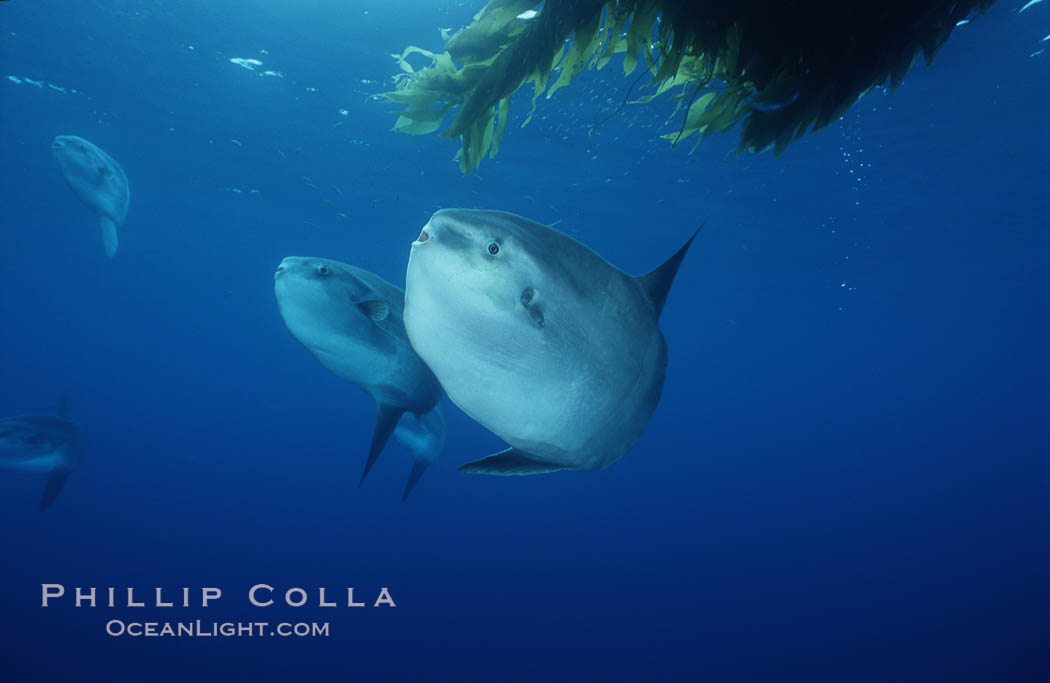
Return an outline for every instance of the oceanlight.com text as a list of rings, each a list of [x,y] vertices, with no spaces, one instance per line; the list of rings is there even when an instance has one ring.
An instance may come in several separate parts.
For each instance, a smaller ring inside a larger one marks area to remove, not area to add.
[[[115,637],[330,637],[330,622],[273,623],[269,622],[210,622],[198,620],[182,622],[146,622],[111,620],[106,623],[106,634]]]

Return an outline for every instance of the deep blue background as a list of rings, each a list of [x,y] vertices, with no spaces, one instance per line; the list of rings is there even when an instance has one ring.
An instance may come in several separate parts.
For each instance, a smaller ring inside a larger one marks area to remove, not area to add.
[[[0,680],[365,680],[1046,681],[1050,671],[1050,368],[1050,135],[1050,53],[1031,56],[1050,29],[1050,6],[1005,2],[955,33],[930,70],[916,65],[897,94],[871,91],[845,118],[781,155],[732,156],[733,138],[708,139],[691,155],[660,140],[669,103],[630,107],[589,137],[584,125],[618,107],[628,85],[614,65],[543,101],[529,127],[510,126],[499,157],[465,177],[452,162],[454,141],[391,134],[391,106],[368,97],[389,88],[396,65],[389,55],[410,44],[439,49],[438,27],[463,26],[482,2],[160,1],[85,3],[17,0],[0,4],[0,194],[3,228],[0,232],[0,415],[50,411],[66,393],[87,436],[87,460],[50,511],[37,511],[42,480],[0,475]],[[405,505],[398,500],[410,460],[393,442],[363,488],[356,487],[371,432],[373,405],[363,392],[328,373],[284,328],[273,301],[271,273],[284,255],[325,255],[368,268],[400,285],[411,239],[436,207],[509,209],[571,233],[629,272],[647,271],[672,253],[705,215],[711,218],[681,270],[661,322],[672,353],[663,400],[638,446],[608,471],[510,479],[461,476],[454,467],[503,447],[447,401],[448,449]],[[95,219],[65,186],[47,148],[57,133],[85,136],[117,158],[131,180],[132,202],[116,259],[105,259]],[[39,584],[220,587],[226,596],[209,610],[39,608]],[[332,622],[328,639],[115,639],[102,626],[110,618]],[[391,588],[397,609],[249,609],[245,591],[259,581],[277,586]],[[231,57],[256,58],[287,77],[264,77],[229,63]],[[8,74],[52,83],[76,94],[7,81]],[[514,106],[519,123],[528,111],[527,93]]]

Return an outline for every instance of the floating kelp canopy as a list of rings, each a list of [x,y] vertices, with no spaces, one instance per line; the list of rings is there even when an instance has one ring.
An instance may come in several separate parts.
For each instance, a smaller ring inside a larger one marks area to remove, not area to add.
[[[486,153],[495,157],[507,123],[510,97],[528,82],[534,86],[533,111],[541,94],[551,97],[586,68],[600,69],[622,52],[624,73],[629,76],[642,66],[637,104],[662,95],[677,99],[682,121],[679,130],[663,136],[676,143],[697,134],[696,143],[712,133],[723,133],[740,124],[740,150],[775,149],[778,154],[808,130],[817,131],[845,113],[868,89],[888,83],[896,89],[920,51],[928,64],[959,22],[988,8],[993,0],[548,0],[491,0],[467,27],[445,37],[445,52],[435,53],[412,46],[396,57],[401,67],[396,89],[382,96],[404,107],[393,129],[410,135],[437,132],[450,114],[455,116],[441,136],[461,139],[460,166],[464,172],[474,171]],[[431,60],[428,66],[416,71],[405,59],[415,52]]]

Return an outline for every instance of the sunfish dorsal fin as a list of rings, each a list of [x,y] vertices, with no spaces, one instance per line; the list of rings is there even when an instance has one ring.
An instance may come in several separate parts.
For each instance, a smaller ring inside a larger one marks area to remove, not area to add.
[[[530,458],[525,454],[513,448],[509,449],[463,465],[458,468],[460,472],[475,474],[483,474],[507,476],[541,474],[558,471],[564,469],[560,466],[541,462]]]
[[[661,265],[646,274],[635,277],[634,279],[646,294],[652,303],[657,317],[659,317],[678,269],[691,244],[706,221],[705,219],[683,246]]]
[[[41,499],[40,506],[41,510],[47,509],[54,501],[63,488],[68,476],[68,472],[62,472],[51,475],[48,479]]]
[[[359,487],[362,483],[373,465],[395,429],[404,411],[395,407],[377,404],[376,421],[372,440],[365,468],[359,482]]]

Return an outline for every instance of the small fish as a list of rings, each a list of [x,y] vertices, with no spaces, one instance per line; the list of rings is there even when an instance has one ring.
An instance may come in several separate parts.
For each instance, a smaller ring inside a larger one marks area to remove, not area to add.
[[[243,145],[239,140],[235,139],[230,139],[230,142],[235,145],[239,147],[243,147]]]
[[[264,64],[260,61],[255,59],[235,58],[230,58],[230,62],[249,70],[254,70],[258,66]]]
[[[1023,12],[1033,6],[1042,2],[1044,0],[1030,0],[1017,12],[1019,13]]]
[[[338,195],[343,196],[343,193],[338,186],[333,185],[332,184],[331,189],[337,193]]]

